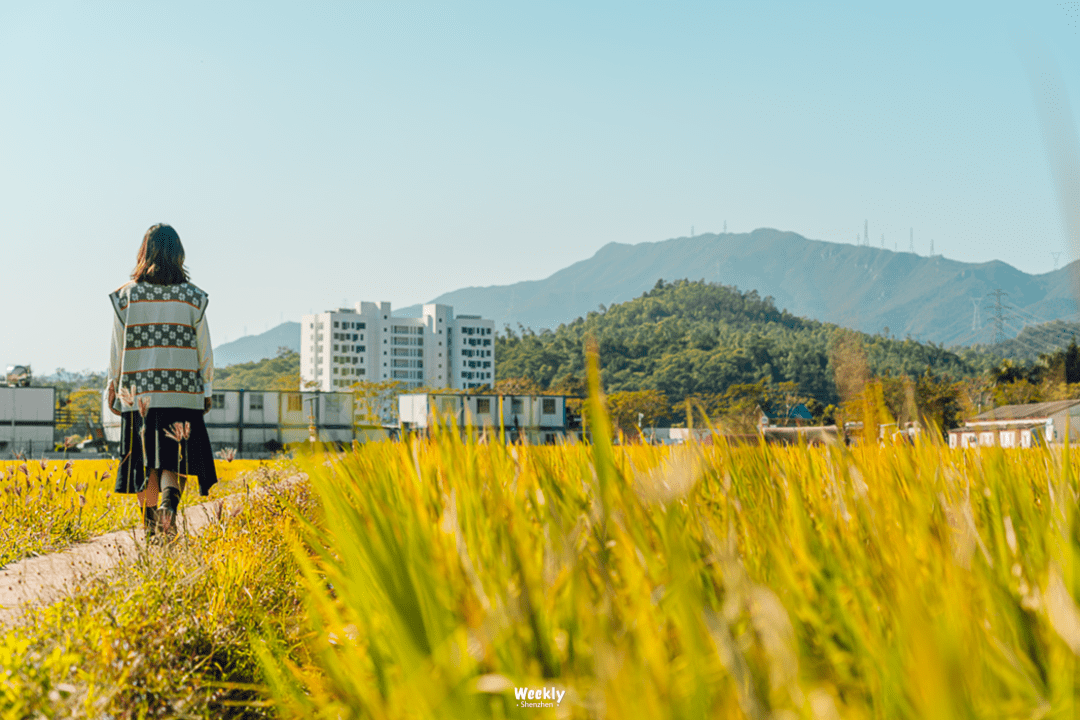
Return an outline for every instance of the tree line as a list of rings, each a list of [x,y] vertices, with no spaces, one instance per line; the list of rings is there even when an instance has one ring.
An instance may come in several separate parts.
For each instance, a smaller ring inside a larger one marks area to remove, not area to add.
[[[868,335],[777,310],[772,298],[705,281],[660,282],[637,299],[599,310],[549,332],[507,328],[496,337],[497,381],[526,378],[541,391],[577,394],[583,392],[585,339],[593,336],[599,346],[603,383],[612,404],[649,406],[648,414],[669,422],[692,420],[694,408],[711,417],[722,417],[744,429],[756,420],[758,409],[781,416],[795,404],[805,404],[817,421],[833,422],[854,401],[870,379],[879,379],[900,411],[911,393],[945,423],[955,422],[963,406],[961,380],[979,375],[976,364],[939,345],[881,335]],[[636,421],[641,408],[624,411]],[[666,412],[661,412],[660,396],[667,404]]]

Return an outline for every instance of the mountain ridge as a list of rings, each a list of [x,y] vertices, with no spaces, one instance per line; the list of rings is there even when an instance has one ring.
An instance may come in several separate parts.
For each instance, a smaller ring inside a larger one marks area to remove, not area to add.
[[[436,297],[432,302],[454,305],[455,312],[480,315],[496,320],[496,326],[521,324],[534,329],[553,329],[598,307],[631,299],[650,289],[660,279],[704,279],[773,297],[777,306],[798,315],[874,333],[889,329],[890,333],[950,345],[964,345],[990,339],[988,293],[999,286],[1009,294],[1009,302],[1022,312],[1011,317],[1010,337],[1033,320],[1048,321],[1075,315],[1077,305],[1070,273],[1077,270],[1077,263],[1039,275],[1029,275],[999,260],[975,263],[871,247],[811,240],[792,232],[764,228],[743,234],[706,234],[633,245],[614,241],[603,245],[593,256],[570,265],[542,279],[503,285],[462,288]],[[401,316],[419,315],[420,304],[397,310]],[[982,323],[972,332],[973,298]]]
[[[243,336],[235,340],[214,347],[214,363],[217,368],[275,357],[280,347],[286,347],[296,352],[300,351],[300,323],[289,321],[278,325],[260,334]]]
[[[637,244],[608,242],[591,255],[543,278],[504,285],[470,286],[439,295],[430,302],[453,305],[456,314],[474,314],[493,319],[497,328],[523,326],[539,331],[567,324],[597,308],[632,299],[651,289],[660,280],[699,279],[757,292],[793,314],[874,334],[883,333],[951,346],[987,344],[994,340],[993,309],[988,294],[999,287],[1008,294],[1004,328],[1006,337],[1016,337],[1026,325],[1079,318],[1074,279],[1080,271],[1080,260],[1044,274],[1027,274],[999,260],[976,263],[872,247],[808,239],[796,233],[764,228],[748,233],[705,234]],[[299,350],[299,324],[287,323],[260,335],[244,337],[215,349],[218,366],[274,356],[280,345]],[[421,304],[395,310],[398,317],[419,317]],[[980,322],[972,330],[975,312]],[[295,325],[288,334],[280,329]]]

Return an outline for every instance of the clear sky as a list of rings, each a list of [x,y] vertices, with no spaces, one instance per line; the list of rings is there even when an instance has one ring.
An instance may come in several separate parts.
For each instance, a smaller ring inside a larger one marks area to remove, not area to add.
[[[543,2],[53,3],[0,2],[0,365],[31,361],[36,373],[106,367],[110,317],[106,294],[126,280],[144,230],[156,221],[174,224],[186,245],[192,280],[211,294],[210,321],[215,344],[361,298],[407,306],[456,288],[542,278],[612,242],[651,242],[688,234],[774,227],[822,240],[854,243],[868,220],[871,244],[906,249],[912,227],[917,251],[968,261],[1002,260],[1030,273],[1053,269],[1052,252],[1067,249],[1025,60],[1033,54],[1053,59],[1074,109],[1080,100],[1080,2],[728,3]]]

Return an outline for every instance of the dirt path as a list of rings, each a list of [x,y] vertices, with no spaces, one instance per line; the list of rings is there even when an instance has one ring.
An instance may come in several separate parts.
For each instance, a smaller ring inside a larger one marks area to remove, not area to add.
[[[47,604],[61,598],[79,583],[115,567],[124,561],[135,557],[141,548],[145,548],[145,533],[140,527],[107,533],[63,551],[26,559],[10,564],[0,571],[0,628],[17,623],[22,614],[22,606],[28,604]],[[253,491],[250,495],[236,494],[188,507],[181,512],[178,521],[182,533],[197,534],[209,525],[220,522],[245,502],[285,488],[307,478],[302,474],[297,474]]]

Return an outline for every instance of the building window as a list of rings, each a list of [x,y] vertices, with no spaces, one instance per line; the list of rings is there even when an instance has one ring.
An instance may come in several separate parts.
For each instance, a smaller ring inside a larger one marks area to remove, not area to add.
[[[486,398],[478,398],[476,402],[476,410],[477,414],[490,414],[490,399]]]
[[[287,411],[292,412],[297,412],[302,411],[302,397],[298,394],[289,394],[287,397]]]
[[[542,414],[549,415],[555,414],[556,408],[556,403],[554,398],[542,398]]]
[[[335,328],[339,328],[340,326],[338,321],[334,321],[333,326]]]
[[[225,398],[224,393],[213,393],[211,401],[211,409],[224,409],[225,405]]]
[[[264,395],[260,393],[249,395],[249,410],[258,410],[260,411],[264,409]]]
[[[511,400],[511,414],[523,414],[523,400],[515,398]]]

